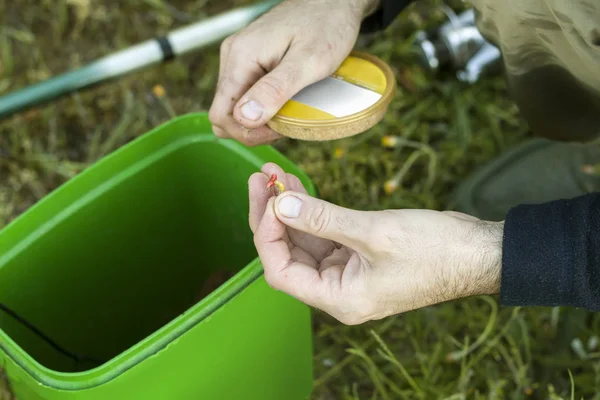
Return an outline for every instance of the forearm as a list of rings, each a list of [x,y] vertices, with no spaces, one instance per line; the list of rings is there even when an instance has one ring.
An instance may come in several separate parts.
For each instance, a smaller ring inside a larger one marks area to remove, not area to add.
[[[503,240],[504,232],[504,222],[499,222],[479,221],[475,226],[475,235],[479,243],[475,247],[473,263],[473,274],[471,275],[473,282],[474,294],[479,295],[494,295],[500,292],[502,269]]]
[[[482,221],[464,214],[447,211],[444,213],[452,216],[458,221],[456,226],[448,232],[441,231],[447,238],[446,248],[440,256],[440,265],[432,270],[436,285],[435,292],[441,295],[435,302],[448,301],[473,296],[498,294],[500,289],[502,260],[503,222]]]

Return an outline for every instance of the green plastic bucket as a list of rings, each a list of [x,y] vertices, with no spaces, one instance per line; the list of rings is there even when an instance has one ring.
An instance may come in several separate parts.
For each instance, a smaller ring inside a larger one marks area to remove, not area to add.
[[[293,298],[270,288],[265,282],[249,228],[247,179],[269,160],[299,177],[312,195],[316,191],[304,173],[270,146],[247,148],[237,142],[215,139],[206,114],[194,114],[177,118],[132,141],[60,187],[0,231],[0,361],[19,400],[84,399],[88,400],[139,399],[149,400],[222,399],[308,399],[312,388],[312,345],[310,309]],[[227,270],[232,277],[202,295],[209,276]]]

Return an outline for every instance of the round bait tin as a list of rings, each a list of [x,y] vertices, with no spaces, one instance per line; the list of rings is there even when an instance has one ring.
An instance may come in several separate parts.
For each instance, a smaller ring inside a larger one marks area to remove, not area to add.
[[[352,52],[332,75],[303,89],[284,105],[268,124],[273,130],[284,136],[297,139],[314,141],[333,140],[352,136],[365,131],[381,121],[396,91],[396,83],[392,69],[382,60],[372,55],[360,52]]]

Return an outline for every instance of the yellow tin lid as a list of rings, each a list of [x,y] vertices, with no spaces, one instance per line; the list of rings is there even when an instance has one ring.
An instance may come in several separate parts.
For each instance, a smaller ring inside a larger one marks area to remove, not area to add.
[[[359,52],[352,52],[332,75],[303,89],[285,104],[268,124],[273,130],[284,136],[304,140],[333,140],[351,136],[365,131],[379,122],[383,117],[396,90],[396,84],[393,72],[389,66],[380,59],[372,55]]]

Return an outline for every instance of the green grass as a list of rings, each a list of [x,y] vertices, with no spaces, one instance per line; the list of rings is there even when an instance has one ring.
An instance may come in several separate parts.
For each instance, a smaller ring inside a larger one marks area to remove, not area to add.
[[[354,327],[345,326],[316,311],[314,322],[316,387],[313,399],[466,399],[571,398],[600,398],[600,352],[588,343],[600,327],[600,317],[591,313],[567,309],[500,309],[495,298],[483,297],[453,302]],[[452,209],[452,190],[476,168],[528,137],[528,131],[507,93],[502,76],[486,79],[473,86],[462,85],[451,76],[428,77],[418,68],[410,52],[411,35],[417,27],[439,23],[443,18],[437,1],[428,1],[407,11],[388,32],[361,40],[359,47],[382,57],[393,66],[399,78],[400,90],[383,122],[363,135],[330,143],[304,143],[286,140],[276,146],[309,174],[319,188],[322,197],[337,204],[358,209],[408,208]],[[218,45],[175,61],[17,115],[0,122],[0,227],[99,158],[175,115],[209,109],[218,69]],[[115,50],[155,36],[191,21],[250,1],[182,0],[111,1],[67,0],[0,0],[0,95],[83,64]],[[385,134],[402,136],[402,145],[394,150],[382,148],[381,139]],[[388,195],[382,189],[384,183],[392,178],[400,184],[398,190]],[[161,102],[151,91],[154,85],[163,84],[167,94]],[[5,399],[5,380],[0,378],[0,399]]]

